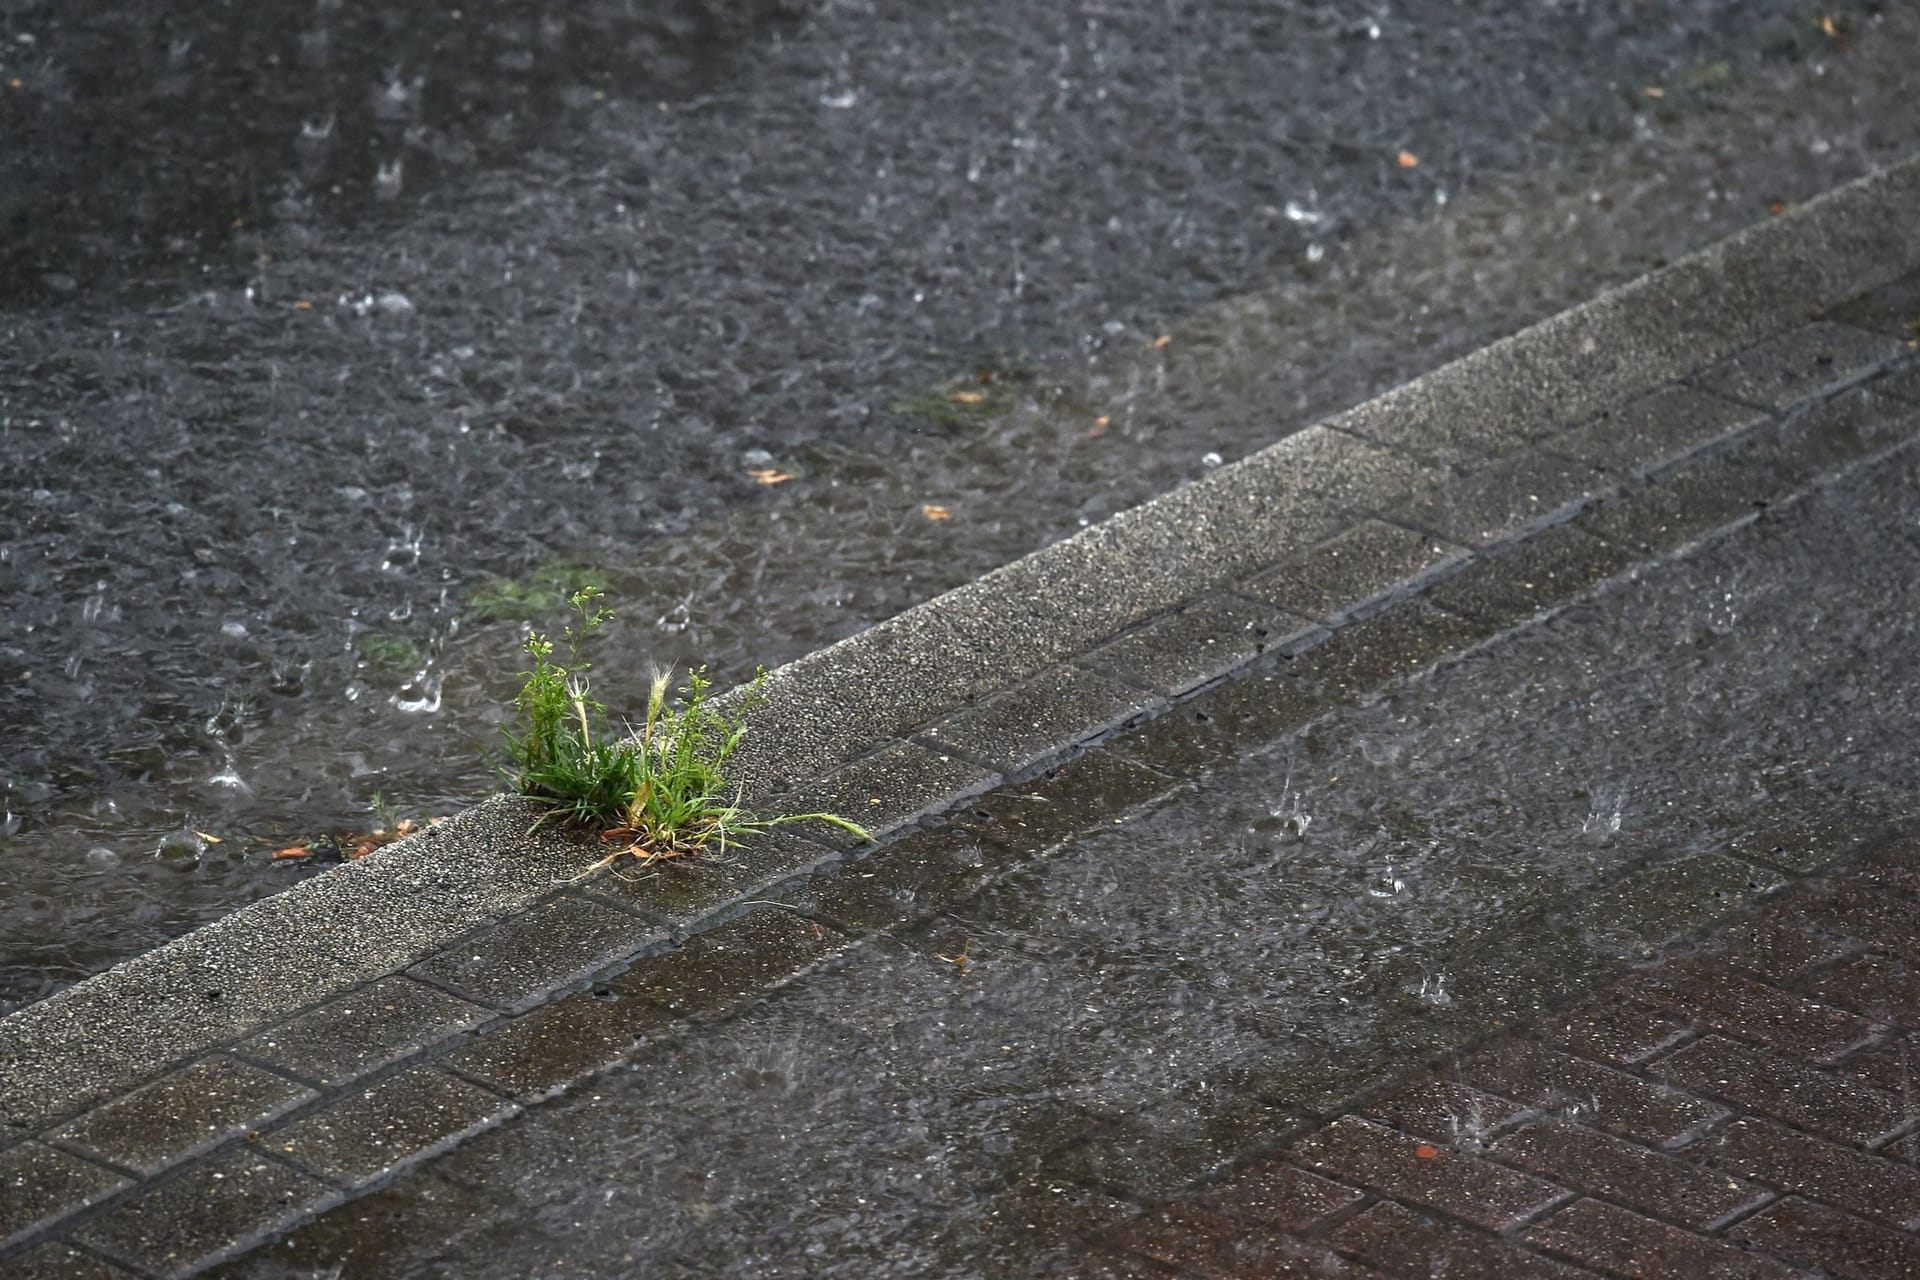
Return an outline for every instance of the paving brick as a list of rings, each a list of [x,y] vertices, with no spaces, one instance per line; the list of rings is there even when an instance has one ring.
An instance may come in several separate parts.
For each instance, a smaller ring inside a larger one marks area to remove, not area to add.
[[[1463,1082],[1538,1107],[1563,1113],[1589,1126],[1657,1146],[1670,1146],[1691,1137],[1697,1130],[1727,1113],[1725,1108],[1705,1100],[1525,1041],[1512,1041],[1496,1046],[1469,1060],[1458,1073]]]
[[[1019,860],[965,827],[953,826],[915,832],[870,856],[833,873],[865,875],[870,889],[887,894],[903,907],[908,918],[922,917],[938,907],[964,898],[1002,875]]]
[[[29,1141],[0,1151],[0,1246],[4,1246],[108,1196],[131,1183],[124,1176],[62,1151]]]
[[[1920,1274],[1920,1243],[1909,1233],[1891,1230],[1821,1204],[1790,1198],[1772,1206],[1730,1230],[1728,1238],[1744,1242],[1797,1264],[1822,1268],[1828,1273],[1854,1280],[1903,1280]]]
[[[1267,652],[1293,653],[1326,637],[1324,627],[1268,606],[1228,596],[1214,596],[1150,621],[1077,660],[1078,664],[1168,698],[1180,696],[1244,667]]]
[[[879,838],[918,823],[925,814],[943,811],[998,784],[1000,778],[943,750],[937,751],[908,741],[892,742],[822,780],[812,782],[780,800],[779,813],[830,812],[857,822]],[[825,824],[795,824],[790,831],[803,831],[808,840],[844,850],[864,844],[856,837]]]
[[[1235,1145],[1197,1126],[1155,1116],[1125,1115],[1087,1119],[1080,1135],[1048,1151],[1041,1159],[1042,1168],[1064,1180],[1097,1185],[1115,1194],[1141,1202],[1163,1198],[1220,1170],[1233,1159]]]
[[[852,939],[889,931],[913,921],[918,913],[912,905],[888,890],[878,871],[888,860],[884,856],[845,861],[764,893],[762,900],[784,904],[803,918],[814,920]]]
[[[1765,420],[1765,412],[1685,386],[1669,386],[1559,433],[1543,438],[1541,448],[1618,476],[1637,477],[1668,467],[1702,448],[1739,434]]]
[[[1643,555],[1655,555],[1682,548],[1711,533],[1757,517],[1765,502],[1784,493],[1790,484],[1714,456],[1695,462],[1654,483],[1635,486],[1620,494],[1605,497],[1576,518],[1576,526]]]
[[[1831,1062],[1875,1037],[1882,1028],[1860,1016],[1803,998],[1746,977],[1728,967],[1707,961],[1680,961],[1632,976],[1619,986],[1620,995],[1673,1013],[1729,1034],[1814,1061]]]
[[[1600,1197],[1681,1226],[1703,1231],[1739,1212],[1772,1198],[1768,1190],[1728,1175],[1699,1168],[1648,1148],[1582,1126],[1548,1121],[1526,1126],[1500,1139],[1491,1150],[1494,1156],[1589,1195]]]
[[[1243,582],[1236,590],[1301,617],[1336,625],[1371,611],[1374,607],[1412,589],[1467,555],[1466,548],[1431,534],[1368,517],[1326,541]]]
[[[1429,982],[1435,960],[1414,952],[1384,966],[1384,974],[1401,988],[1398,1003],[1408,1011],[1448,1028],[1451,1046],[1533,1019],[1609,977],[1616,966],[1612,958],[1592,943],[1589,931],[1558,913],[1525,914],[1526,898],[1545,895],[1537,885],[1493,882],[1487,886],[1519,920],[1507,916],[1488,935],[1454,942],[1445,955],[1445,1005],[1434,1006],[1420,995],[1421,984]]]
[[[840,949],[848,940],[823,926],[779,909],[758,909],[694,937],[676,950],[639,961],[631,969],[605,985],[622,996],[650,1001],[681,1017],[716,1011],[790,976]]]
[[[1775,983],[1788,983],[1799,974],[1858,952],[1860,944],[1801,927],[1797,908],[1798,893],[1769,903],[1758,915],[1726,925],[1713,937],[1711,954],[1724,964]]]
[[[1624,1209],[1585,1198],[1525,1231],[1526,1242],[1559,1252],[1579,1262],[1616,1275],[1641,1280],[1667,1280],[1675,1276],[1690,1280],[1788,1280],[1793,1270],[1772,1259],[1761,1257],[1724,1243],[1659,1223]]]
[[[1615,1066],[1633,1066],[1672,1046],[1691,1033],[1683,1022],[1623,1003],[1610,991],[1606,996],[1581,1005],[1547,1022],[1540,1031],[1543,1040],[1579,1055]]]
[[[794,824],[691,856],[643,865],[636,863],[613,866],[585,882],[578,891],[583,896],[637,911],[675,931],[685,931],[733,907],[738,901],[760,897],[839,858],[829,844],[792,834],[801,825],[816,829],[820,824]],[[781,812],[810,812],[821,808],[820,804],[779,806]],[[868,812],[861,820],[886,828],[890,819]],[[906,756],[920,750],[907,744],[898,744]],[[906,819],[893,819],[896,826]]]
[[[1427,1077],[1367,1104],[1361,1111],[1365,1116],[1421,1138],[1477,1150],[1491,1140],[1492,1135],[1530,1113],[1528,1109],[1501,1098],[1440,1077]]]
[[[409,970],[413,976],[448,985],[473,1000],[509,1012],[539,1004],[557,990],[667,939],[665,929],[612,907],[566,894],[455,942]]]
[[[1242,1170],[1213,1189],[1205,1197],[1206,1206],[1226,1216],[1283,1232],[1304,1232],[1325,1219],[1361,1201],[1363,1193],[1283,1163],[1263,1162]]]
[[[116,1164],[149,1175],[318,1097],[314,1091],[280,1076],[218,1054],[174,1072],[149,1085],[99,1107],[53,1132],[54,1138]]]
[[[1117,1254],[1100,1253],[1078,1256],[1063,1262],[1059,1272],[1059,1280],[1155,1280],[1176,1274],[1171,1269],[1135,1256],[1122,1256]]]
[[[1906,275],[1854,298],[1827,313],[1827,319],[1906,340],[1920,340],[1920,271]]]
[[[239,1045],[238,1051],[276,1068],[329,1087],[339,1087],[494,1016],[490,1011],[399,974],[338,998]]]
[[[1838,1204],[1906,1229],[1920,1224],[1920,1173],[1906,1165],[1818,1138],[1759,1117],[1743,1116],[1722,1125],[1687,1151],[1688,1158],[1764,1183],[1776,1190]]]
[[[1492,1230],[1503,1230],[1538,1213],[1567,1195],[1565,1189],[1448,1148],[1438,1147],[1356,1117],[1348,1115],[1295,1143],[1290,1156],[1296,1161],[1334,1177],[1356,1182],[1399,1200],[1437,1210]]]
[[[1777,798],[1758,815],[1750,815],[1740,824],[1746,829],[1729,839],[1724,851],[1735,856],[1780,868],[1798,875],[1815,875],[1849,856],[1881,823],[1872,813],[1825,795],[1789,792]]]
[[[1906,1109],[1890,1094],[1830,1073],[1813,1070],[1794,1060],[1709,1035],[1656,1062],[1649,1070],[1658,1076],[1823,1135],[1860,1146],[1884,1139],[1904,1121]]]
[[[1100,1253],[1078,1256],[1063,1262],[1059,1272],[1059,1280],[1155,1280],[1175,1274],[1171,1269],[1135,1256],[1122,1256],[1117,1254]]]
[[[1494,632],[1488,624],[1439,610],[1416,601],[1341,628],[1331,640],[1304,654],[1292,664],[1303,678],[1317,680],[1335,699],[1345,702],[1394,687],[1450,654],[1464,650]]]
[[[1594,939],[1610,939],[1618,944],[1624,957],[1637,960],[1662,953],[1672,942],[1738,910],[1782,883],[1778,874],[1708,851],[1644,867],[1578,897],[1568,912]]]
[[[270,1238],[340,1199],[337,1191],[325,1183],[241,1147],[204,1160],[80,1226],[72,1234],[76,1242],[143,1269],[165,1275],[184,1274]]]
[[[1914,906],[1895,895],[1853,881],[1803,894],[1798,902],[1804,918],[1838,936],[1845,937],[1920,963],[1920,932],[1913,929]]]
[[[1334,640],[1267,673],[1227,683],[1175,708],[1107,746],[1114,754],[1180,777],[1198,777],[1235,760],[1248,748],[1265,744],[1303,727],[1336,705],[1338,696],[1307,662],[1314,654],[1339,640]]]
[[[1819,322],[1769,339],[1694,376],[1695,386],[1736,400],[1775,409],[1785,409],[1810,398],[1827,395],[1866,378],[1908,353],[1903,343],[1894,338],[1830,322]]]
[[[1390,1201],[1380,1201],[1334,1228],[1328,1241],[1341,1252],[1395,1275],[1453,1280],[1576,1280],[1595,1274],[1585,1269],[1525,1251],[1501,1238],[1428,1218]]]
[[[516,1104],[434,1067],[413,1067],[335,1103],[266,1137],[271,1148],[339,1184],[358,1188],[437,1153],[519,1111]]]
[[[1849,1058],[1835,1068],[1835,1074],[1845,1079],[1862,1083],[1902,1098],[1910,1097],[1920,1083],[1920,1057],[1910,1036],[1895,1036],[1887,1041]]]
[[[1595,536],[1571,523],[1550,527],[1506,547],[1497,548],[1427,590],[1426,598],[1447,610],[1478,618],[1502,627],[1522,622],[1549,608],[1563,604],[1626,568],[1636,558],[1630,551]]]
[[[1822,1001],[1910,1029],[1920,1026],[1920,967],[1876,953],[1869,953],[1854,958],[1813,981],[1808,988],[1810,994]]]
[[[1456,542],[1483,547],[1561,520],[1585,504],[1601,483],[1591,467],[1543,452],[1528,450],[1479,465],[1469,475],[1446,482],[1396,508],[1396,518]]]
[[[1911,363],[1904,368],[1891,373],[1871,384],[1871,389],[1878,394],[1902,401],[1908,404],[1920,405],[1920,364]]]
[[[1255,1229],[1192,1205],[1170,1205],[1148,1214],[1119,1230],[1113,1238],[1120,1246],[1191,1275],[1228,1280],[1289,1280],[1293,1277],[1324,1277],[1328,1280],[1365,1280],[1379,1273],[1318,1249]]]
[[[950,826],[1023,860],[1046,851],[1075,836],[1110,823],[1187,785],[1180,780],[1096,748],[1051,769],[1027,783],[1001,788],[950,814]]]
[[[1577,516],[1578,525],[1617,543],[1655,554],[1679,549],[1716,530],[1733,527],[1815,479],[1911,438],[1915,428],[1911,409],[1879,395],[1857,389],[1795,414],[1783,423],[1757,431],[1728,448],[1702,456],[1652,484],[1636,485]]]
[[[620,1060],[647,1037],[672,1024],[672,1015],[658,1005],[603,988],[575,994],[527,1013],[479,1037],[443,1059],[442,1064],[526,1102],[543,1098]]]
[[[1151,709],[1158,701],[1105,676],[1071,666],[1051,668],[1015,687],[932,723],[922,735],[942,748],[1008,773],[1020,772],[1047,757],[1085,743]],[[977,794],[985,785],[953,789],[955,793]]]
[[[60,1243],[48,1243],[5,1261],[6,1273],[10,1280],[124,1280],[134,1274]]]

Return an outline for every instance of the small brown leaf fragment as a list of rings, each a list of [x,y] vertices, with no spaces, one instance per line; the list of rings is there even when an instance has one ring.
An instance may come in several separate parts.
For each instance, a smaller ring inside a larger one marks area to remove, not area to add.
[[[952,402],[969,405],[979,404],[983,402],[985,398],[984,394],[976,391],[955,391],[949,394],[949,398]]]
[[[1426,1144],[1417,1145],[1414,1153],[1417,1158],[1424,1160],[1434,1160],[1440,1155],[1439,1150],[1434,1146]]]
[[[1662,99],[1665,95],[1665,89],[1659,86],[1648,86],[1643,89],[1644,96],[1651,99]]]
[[[291,305],[293,310],[305,311],[309,311],[313,310],[314,305],[310,300],[304,299],[297,299]]]
[[[1401,150],[1396,157],[1396,164],[1403,169],[1415,169],[1420,163],[1417,155],[1407,150]]]
[[[1830,38],[1837,38],[1840,33],[1834,18],[1830,15],[1824,15],[1820,18],[1819,25],[1824,34]]]
[[[1110,424],[1109,416],[1101,415],[1095,419],[1094,423],[1084,434],[1087,439],[1098,439],[1106,433]]]
[[[924,504],[921,511],[927,520],[934,521],[945,521],[952,519],[952,513],[948,507],[932,504]]]
[[[1163,349],[1170,345],[1172,339],[1170,335],[1160,335],[1153,340],[1152,346],[1156,349]]]
[[[761,468],[748,471],[748,475],[757,483],[763,486],[773,486],[793,480],[793,475],[774,468]]]
[[[357,860],[369,854],[381,846],[385,842],[369,840],[357,846],[347,854],[348,860]]]
[[[223,843],[222,838],[216,836],[199,830],[194,830],[193,834],[206,843],[213,845],[217,845]]]
[[[276,860],[284,860],[309,857],[311,852],[306,846],[293,846],[276,850],[271,856]]]

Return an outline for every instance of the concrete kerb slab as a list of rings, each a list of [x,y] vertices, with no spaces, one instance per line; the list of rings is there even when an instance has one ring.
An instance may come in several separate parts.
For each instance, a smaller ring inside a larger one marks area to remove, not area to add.
[[[1244,583],[1368,520],[1427,510],[1457,543],[1490,544],[1461,555],[1467,563],[1546,516],[1558,519],[1622,477],[1654,475],[1667,462],[1591,429],[1583,440],[1608,458],[1592,478],[1564,468],[1592,462],[1555,451],[1547,438],[1807,322],[1920,264],[1920,237],[1909,233],[1920,180],[1917,157],[1490,347],[1397,390],[773,673],[740,759],[746,802],[771,813],[830,779],[849,794],[870,794],[861,779],[932,725],[1174,611]],[[724,901],[655,910],[644,895],[565,887],[598,851],[551,829],[534,830],[535,811],[512,797],[495,797],[443,825],[308,881],[0,1021],[0,1139],[32,1139],[105,1101],[410,967],[475,931],[564,897],[567,911],[601,921],[610,940],[580,962],[619,967],[624,949],[669,945],[652,926],[705,928],[729,917]],[[901,832],[993,782],[979,770],[927,794],[876,773],[872,794],[914,794],[916,810],[896,815]],[[1647,449],[1686,451],[1723,443],[1733,424],[1702,414],[1697,427],[1646,433]],[[770,883],[834,860],[830,848],[786,852],[747,878]],[[473,992],[454,1009],[521,1007],[546,996]],[[1422,607],[1437,633],[1420,650],[1451,644],[1447,615]],[[1555,488],[1548,508],[1514,505],[1544,480]],[[93,1233],[107,1253],[132,1254],[117,1241],[106,1224]],[[1368,677],[1377,654],[1353,655]],[[1331,664],[1363,637],[1329,649]],[[1098,730],[1114,717],[1083,714]]]
[[[531,831],[538,812],[517,798],[497,797],[367,859],[336,868],[0,1020],[0,1125],[15,1134],[28,1132],[97,1100],[127,1090],[174,1065],[274,1023],[336,993],[395,971],[478,924],[518,911],[553,893],[583,865],[583,848],[552,828]]]

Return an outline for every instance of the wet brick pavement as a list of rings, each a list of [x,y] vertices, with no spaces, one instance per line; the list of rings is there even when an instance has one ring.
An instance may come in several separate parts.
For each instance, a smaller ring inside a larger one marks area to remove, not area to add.
[[[1913,842],[1893,841],[1869,853],[1857,871],[1774,899],[1696,951],[1629,973],[1574,1009],[1520,1035],[1500,1037],[1319,1126],[1087,1243],[1074,1273],[1086,1277],[1329,1277],[1688,1277],[1734,1280],[1821,1276],[1882,1280],[1920,1275],[1920,1174],[1913,1070],[1920,999],[1920,929],[1887,930],[1888,919],[1920,920]]]

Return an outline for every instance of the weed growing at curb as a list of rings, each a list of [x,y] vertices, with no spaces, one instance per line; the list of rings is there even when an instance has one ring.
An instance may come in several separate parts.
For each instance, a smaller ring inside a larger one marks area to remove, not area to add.
[[[838,815],[811,812],[762,820],[727,798],[726,764],[745,736],[747,715],[757,703],[761,673],[745,706],[731,714],[713,708],[705,670],[695,670],[670,705],[670,675],[656,675],[650,689],[645,719],[637,732],[615,733],[604,705],[592,697],[581,649],[586,637],[613,616],[595,603],[602,593],[586,586],[569,598],[581,622],[565,629],[568,650],[565,662],[555,662],[553,641],[536,632],[524,644],[533,664],[515,701],[518,728],[506,730],[508,775],[520,792],[545,808],[541,819],[599,832],[600,839],[624,846],[587,869],[587,876],[629,856],[643,863],[700,852],[792,822],[819,820],[868,840],[867,830]]]

